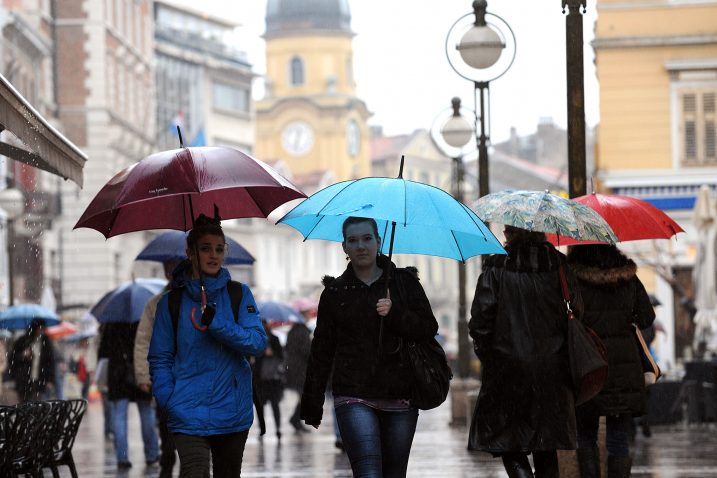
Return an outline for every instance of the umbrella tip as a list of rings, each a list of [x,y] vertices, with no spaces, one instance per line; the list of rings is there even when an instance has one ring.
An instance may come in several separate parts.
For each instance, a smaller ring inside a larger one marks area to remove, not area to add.
[[[180,144],[180,148],[183,148],[184,146],[183,139],[180,127],[179,125],[176,126],[177,130]]]
[[[404,155],[402,155],[401,158],[399,171],[398,178],[402,178],[403,171],[404,165]]]

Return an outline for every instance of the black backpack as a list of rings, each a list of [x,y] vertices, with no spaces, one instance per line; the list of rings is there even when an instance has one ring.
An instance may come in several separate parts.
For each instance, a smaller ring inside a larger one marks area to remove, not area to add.
[[[178,288],[174,288],[169,291],[168,305],[173,327],[175,350],[177,346],[177,334],[182,296],[184,290],[183,286]],[[235,323],[239,322],[239,310],[243,297],[243,292],[242,283],[235,281],[228,281],[227,288],[230,298]],[[261,436],[265,434],[266,430],[261,397],[254,380],[252,380],[252,399],[256,410],[261,432]]]

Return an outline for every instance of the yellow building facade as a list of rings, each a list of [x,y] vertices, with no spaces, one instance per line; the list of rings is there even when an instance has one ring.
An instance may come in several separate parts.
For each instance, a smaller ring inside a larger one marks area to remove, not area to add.
[[[350,14],[347,0],[270,0],[267,5],[266,55],[267,71],[266,97],[256,103],[256,153],[259,158],[284,161],[294,175],[305,175],[323,171],[331,171],[337,181],[369,176],[371,169],[367,120],[370,114],[364,102],[357,97],[353,73],[353,34],[350,29]]]
[[[690,344],[690,318],[680,301],[692,294],[691,271],[694,264],[697,236],[691,217],[697,191],[704,184],[717,189],[717,119],[715,109],[717,93],[717,0],[597,0],[598,16],[593,44],[600,90],[600,119],[595,164],[601,187],[606,191],[644,199],[671,215],[687,231],[668,241],[641,241],[621,245],[639,264],[641,278],[649,290],[654,292],[663,305],[657,309],[658,319],[666,326],[668,339],[662,345],[663,360],[669,364],[685,356]]]

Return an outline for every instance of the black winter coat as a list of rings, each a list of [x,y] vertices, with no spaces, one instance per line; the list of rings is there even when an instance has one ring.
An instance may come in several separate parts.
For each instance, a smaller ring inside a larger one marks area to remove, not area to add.
[[[475,350],[482,363],[482,382],[469,437],[469,449],[484,451],[499,455],[505,452],[528,452],[575,448],[576,428],[574,399],[567,359],[567,318],[559,281],[558,265],[566,259],[550,243],[520,243],[507,246],[508,256],[492,256],[487,259],[484,271],[479,278],[472,307],[469,327]],[[581,304],[575,278],[566,270],[572,296],[573,310],[580,314]]]
[[[578,413],[597,412],[601,415],[612,415],[624,413],[639,415],[644,414],[646,399],[642,364],[633,330],[633,323],[640,328],[650,327],[656,315],[644,287],[636,275],[636,265],[630,260],[627,265],[608,269],[601,269],[583,264],[571,262],[570,266],[578,277],[585,308],[583,321],[601,337],[606,346],[608,355],[608,380],[600,394],[590,401],[578,407]]]
[[[108,358],[108,376],[107,381],[109,400],[128,399],[134,401],[139,399],[144,400],[151,400],[151,395],[140,390],[136,385],[134,374],[134,342],[139,322],[132,323],[108,323],[103,326],[100,344],[98,351],[98,358]]]
[[[287,336],[285,351],[287,359],[286,362],[286,386],[300,393],[303,390],[309,356],[311,348],[311,333],[307,326],[303,323],[295,323],[290,330]]]
[[[34,390],[31,386],[32,353],[25,354],[26,349],[32,351],[32,345],[35,338],[29,333],[27,333],[18,338],[13,347],[9,364],[11,377],[15,380],[15,386],[19,400],[28,399],[38,399],[29,395]],[[35,391],[44,392],[48,384],[54,383],[56,362],[54,350],[49,338],[44,333],[40,337],[41,342],[39,364],[38,377]]]
[[[402,340],[415,341],[428,341],[437,334],[438,326],[425,293],[419,282],[415,269],[399,269],[384,256],[379,256],[377,263],[385,271],[382,277],[369,286],[357,278],[350,263],[342,275],[336,279],[328,277],[324,279],[325,288],[320,299],[317,321],[301,403],[301,418],[310,424],[319,423],[321,419],[325,392],[329,376],[333,368],[332,386],[333,394],[368,399],[409,399],[409,377],[407,368],[402,364],[400,349]],[[384,319],[382,354],[378,355],[380,319],[376,312],[376,302],[385,296],[385,275],[389,266],[392,270],[389,289],[392,305],[390,312]]]

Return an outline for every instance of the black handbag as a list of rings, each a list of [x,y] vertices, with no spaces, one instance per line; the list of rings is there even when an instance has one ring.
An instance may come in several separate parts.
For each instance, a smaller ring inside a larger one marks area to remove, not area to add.
[[[408,342],[403,344],[404,358],[412,377],[410,391],[410,404],[422,410],[428,410],[438,407],[446,400],[453,374],[448,364],[444,350],[434,337],[429,342]]]
[[[567,332],[568,352],[570,371],[575,393],[575,404],[579,405],[588,401],[597,395],[602,389],[608,377],[607,351],[605,345],[596,333],[576,318],[570,306],[570,294],[562,263],[559,267],[560,282],[564,301],[566,305],[568,322]]]

